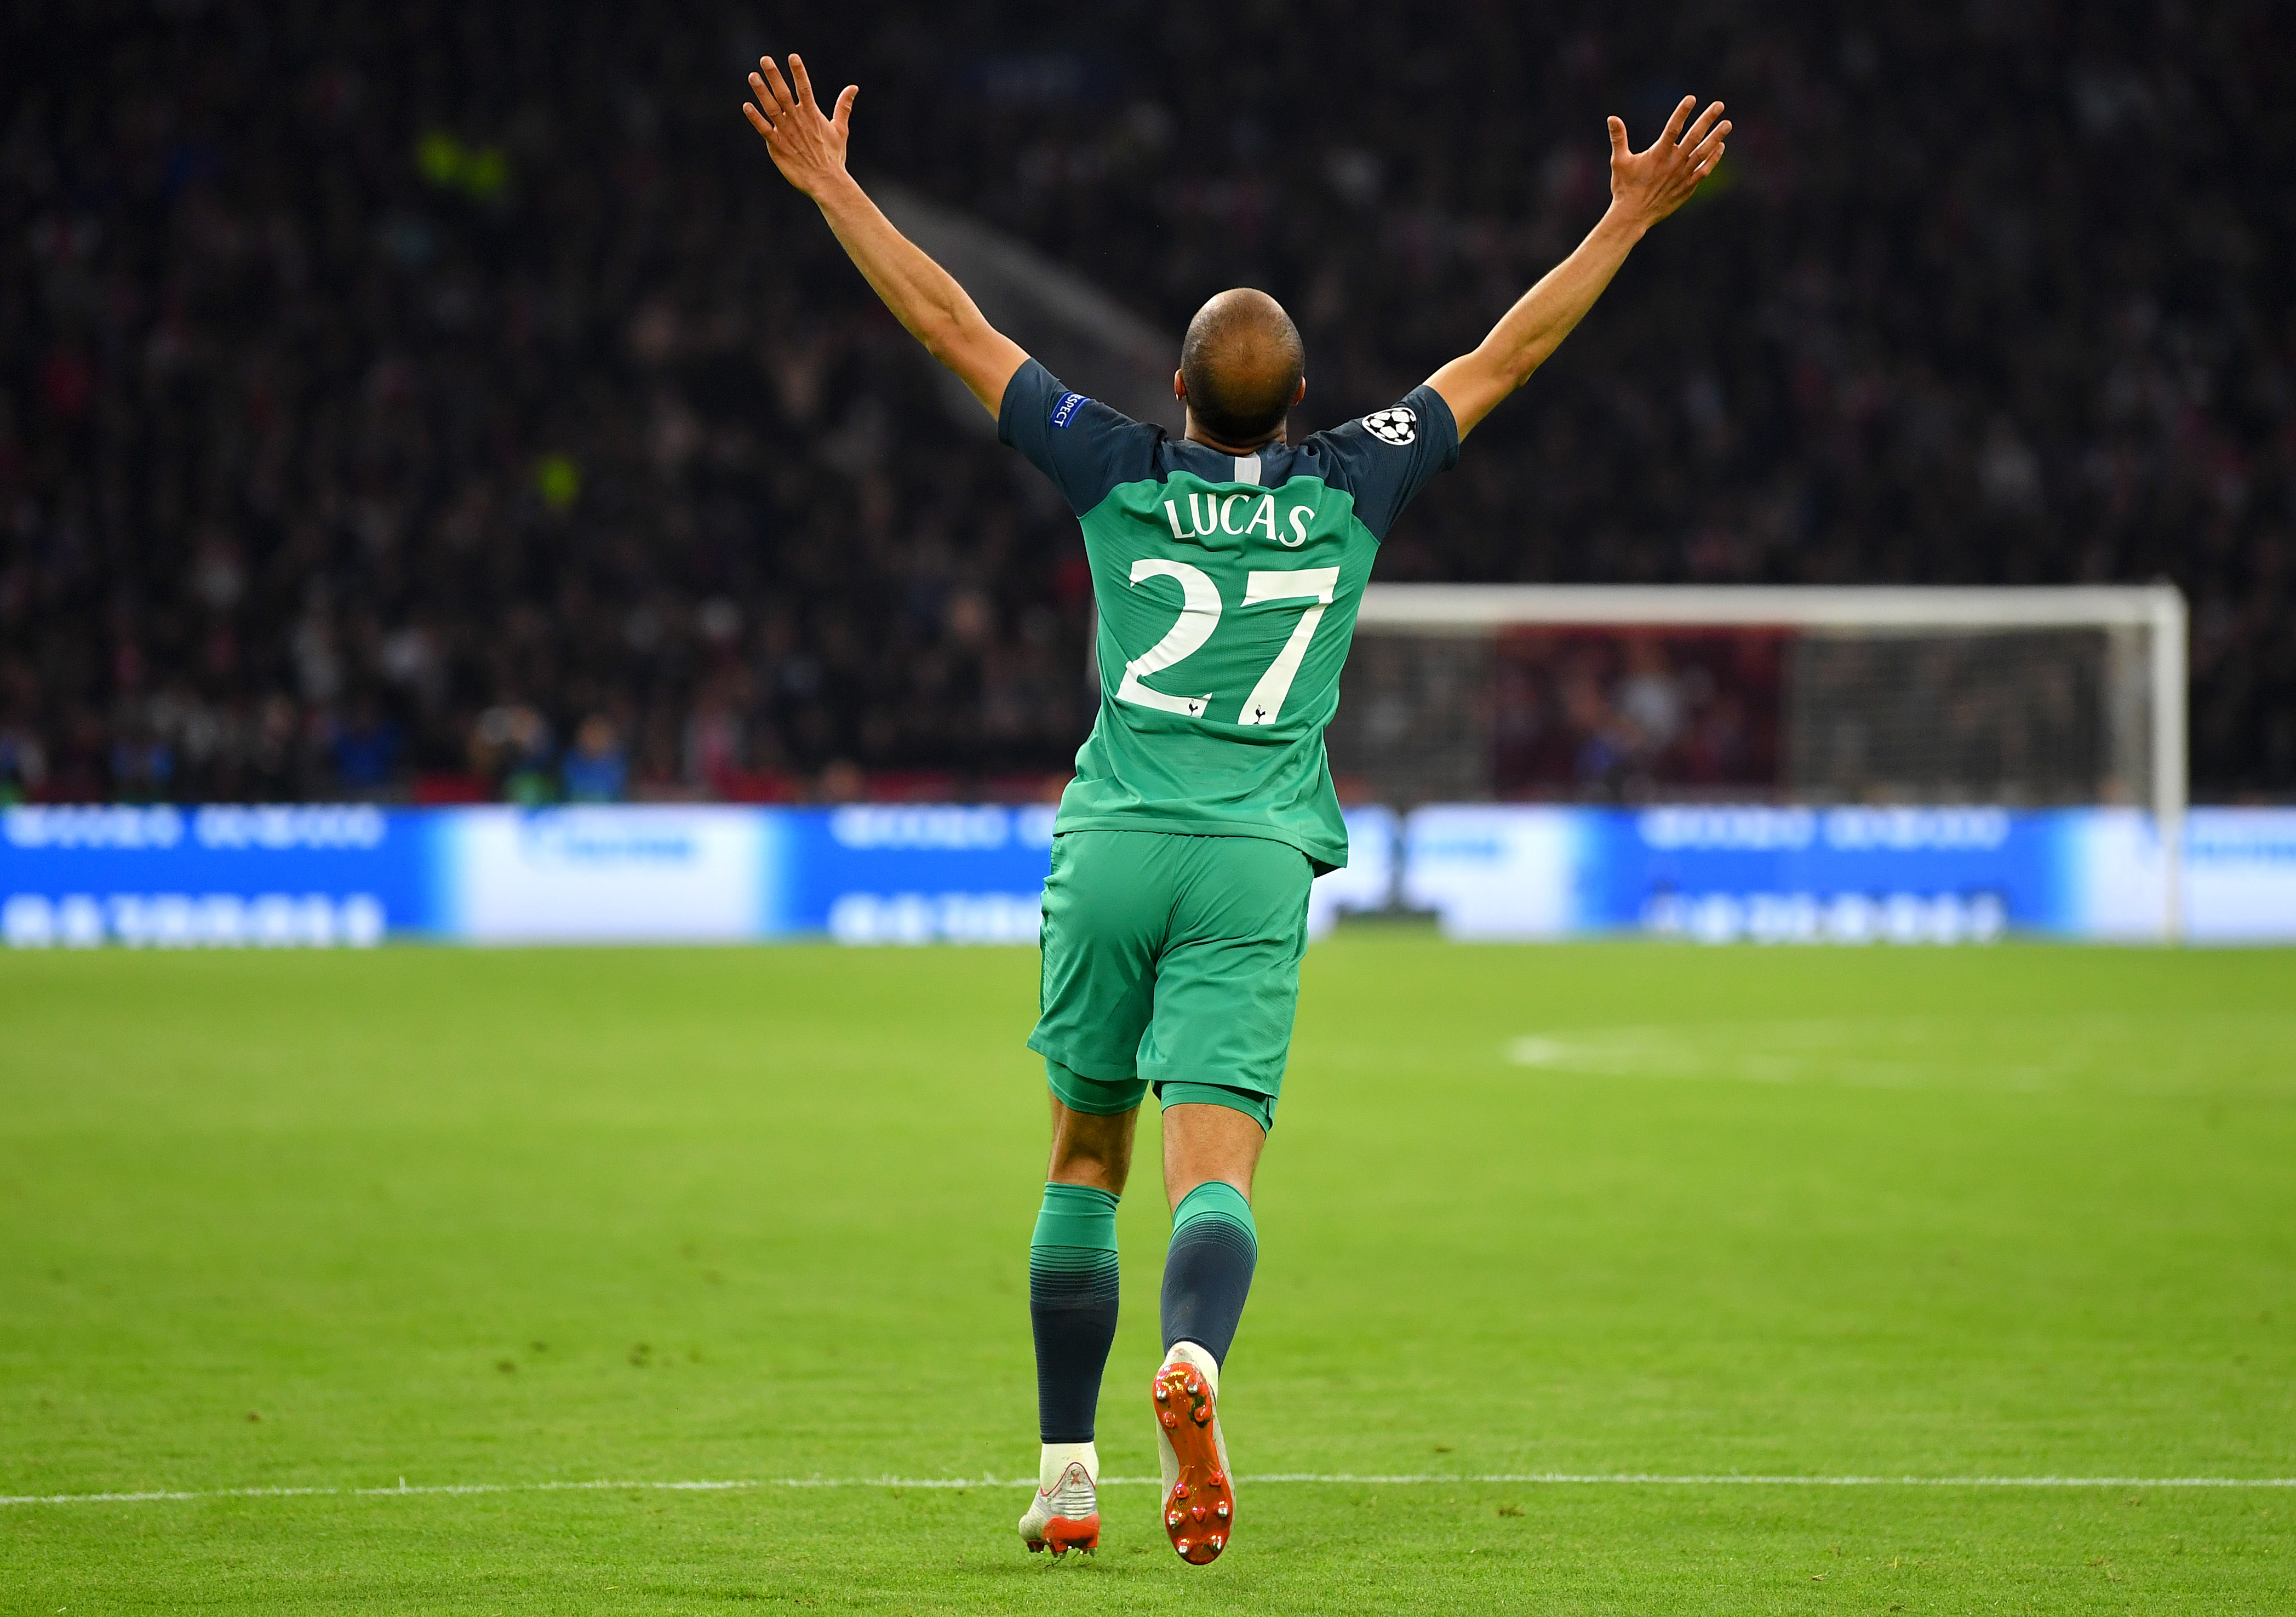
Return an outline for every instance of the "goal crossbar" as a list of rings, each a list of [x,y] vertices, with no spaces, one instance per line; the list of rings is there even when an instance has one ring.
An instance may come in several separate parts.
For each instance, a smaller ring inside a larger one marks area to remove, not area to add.
[[[1471,585],[1370,584],[1358,612],[1358,629],[1479,633],[1505,627],[1564,624],[1637,626],[1838,627],[1954,628],[2142,627],[2158,629],[2185,619],[2185,600],[2175,586],[1941,587]]]
[[[2150,633],[2148,668],[2152,803],[2166,878],[2165,931],[2171,940],[2183,936],[2183,839],[2188,796],[2187,679],[2187,605],[2180,590],[2166,582],[2138,586],[1898,587],[1373,584],[1366,588],[1357,616],[1357,633],[1475,636],[1515,628],[1565,626],[1649,628],[1668,626],[1980,632],[2025,628],[2136,628]]]

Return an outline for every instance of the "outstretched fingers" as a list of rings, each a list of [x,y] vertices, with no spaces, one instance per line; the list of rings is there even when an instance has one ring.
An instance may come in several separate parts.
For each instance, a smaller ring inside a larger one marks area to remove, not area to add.
[[[774,93],[774,87],[755,73],[749,75],[749,92],[758,98],[758,113],[771,127],[790,114],[790,109]],[[760,67],[765,67],[765,60],[760,60]]]
[[[816,104],[809,77],[800,57],[793,52],[789,58],[790,69],[798,94],[798,105],[808,109],[815,109]]]
[[[1718,101],[1710,104],[1691,126],[1682,140],[1681,144],[1695,150],[1703,144],[1724,110],[1724,103]]]
[[[1677,142],[1691,113],[1696,106],[1695,95],[1687,95],[1677,105],[1669,118],[1660,138],[1659,144],[1671,144]]]
[[[1701,176],[1709,171],[1722,155],[1726,138],[1733,127],[1726,119],[1713,126],[1689,152],[1689,160],[1693,172]]]
[[[779,67],[771,57],[761,58],[761,65],[775,103],[767,109],[769,116],[777,121],[783,116],[794,114],[797,105],[796,98],[784,78]]]
[[[833,113],[832,123],[840,135],[849,130],[850,113],[857,96],[857,86],[849,85],[840,92]]]

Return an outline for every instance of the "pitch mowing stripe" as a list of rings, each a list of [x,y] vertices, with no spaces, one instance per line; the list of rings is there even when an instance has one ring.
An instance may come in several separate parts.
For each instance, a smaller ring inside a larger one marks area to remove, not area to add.
[[[1469,1484],[2053,1489],[2296,1489],[2296,1478],[2177,1477],[1779,1475],[1737,1473],[1287,1473],[1238,1478],[1249,1485],[1283,1483],[1411,1486]],[[0,1496],[0,1506],[300,1498],[365,1498],[477,1495],[531,1492],[636,1490],[709,1492],[771,1490],[1025,1488],[1034,1485],[1034,1478],[916,1478],[882,1476],[661,1481],[603,1479],[513,1483],[409,1484],[381,1487],[281,1486],[194,1490],[158,1490],[36,1496]],[[1161,1485],[1159,1477],[1108,1476],[1099,1480],[1099,1486]]]

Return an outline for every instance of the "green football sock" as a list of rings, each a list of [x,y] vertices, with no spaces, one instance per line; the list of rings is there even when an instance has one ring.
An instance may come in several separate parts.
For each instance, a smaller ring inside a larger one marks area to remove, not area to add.
[[[1238,1326],[1256,1264],[1257,1228],[1248,1200],[1235,1186],[1221,1181],[1208,1181],[1189,1191],[1176,1210],[1161,1293],[1161,1323],[1165,1349],[1182,1340],[1196,1342],[1224,1365]]]
[[[1082,1443],[1093,1441],[1098,1391],[1118,1319],[1119,1275],[1115,1216],[1119,1197],[1095,1187],[1047,1182],[1029,1252],[1030,1310],[1037,1367],[1041,1440],[1047,1443]]]

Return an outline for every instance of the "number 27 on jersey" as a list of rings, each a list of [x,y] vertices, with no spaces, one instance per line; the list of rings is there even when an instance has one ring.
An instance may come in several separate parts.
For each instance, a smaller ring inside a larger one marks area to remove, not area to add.
[[[1145,678],[1172,669],[1201,649],[1218,628],[1223,608],[1217,586],[1203,570],[1183,562],[1148,557],[1133,562],[1128,580],[1135,587],[1149,578],[1170,578],[1178,583],[1184,595],[1180,614],[1169,631],[1144,654],[1128,662],[1116,695],[1119,700],[1194,718],[1207,718],[1213,695],[1172,695],[1147,687]],[[1327,567],[1282,570],[1249,571],[1242,606],[1278,601],[1300,600],[1305,607],[1283,645],[1242,703],[1234,721],[1246,726],[1275,724],[1335,590],[1340,568]]]

